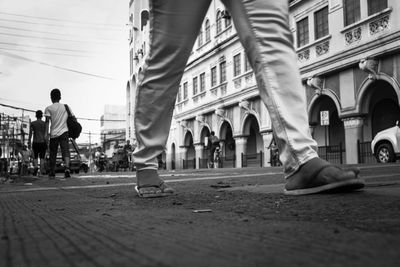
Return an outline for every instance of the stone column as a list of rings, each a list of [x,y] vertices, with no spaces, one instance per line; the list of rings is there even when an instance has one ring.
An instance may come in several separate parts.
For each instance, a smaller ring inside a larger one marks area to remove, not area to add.
[[[181,146],[180,148],[180,152],[177,158],[177,162],[176,163],[177,169],[178,169],[179,166],[179,169],[183,169],[183,160],[187,161],[187,154],[188,148],[184,146]]]
[[[350,164],[354,164],[358,163],[358,153],[357,142],[358,140],[362,141],[363,139],[363,118],[361,117],[351,117],[347,118],[344,118],[343,120],[345,131],[345,142],[346,158],[346,162],[344,163]]]
[[[236,163],[236,168],[241,168],[242,166],[242,159],[241,155],[246,153],[247,140],[247,136],[237,136],[239,137],[234,137],[235,141],[235,145]]]
[[[263,167],[270,166],[271,166],[271,155],[269,146],[273,137],[273,136],[272,132],[264,132],[260,134],[262,134],[263,142],[263,152],[264,154]]]
[[[194,143],[195,149],[196,166],[196,169],[199,169],[200,167],[200,159],[203,155],[204,146],[203,143],[196,143],[195,145]]]

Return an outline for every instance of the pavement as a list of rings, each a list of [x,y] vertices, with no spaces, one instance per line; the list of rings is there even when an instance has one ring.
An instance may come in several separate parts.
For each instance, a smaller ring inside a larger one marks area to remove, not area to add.
[[[384,165],[360,165],[361,173],[367,185],[361,192],[341,194],[325,194],[296,197],[282,195],[283,181],[280,168],[261,168],[225,169],[161,172],[162,177],[178,192],[175,196],[153,199],[139,199],[134,192],[135,174],[130,172],[80,174],[66,180],[59,175],[55,181],[45,178],[20,177],[13,183],[0,183],[0,267],[45,266],[353,266],[398,266],[400,259],[400,164]]]

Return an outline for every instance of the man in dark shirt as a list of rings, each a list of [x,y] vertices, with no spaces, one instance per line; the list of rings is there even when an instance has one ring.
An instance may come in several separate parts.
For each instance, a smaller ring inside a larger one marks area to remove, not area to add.
[[[44,165],[45,161],[44,159],[45,157],[47,146],[46,142],[45,137],[46,126],[44,121],[42,119],[44,113],[40,110],[36,110],[36,116],[37,120],[32,122],[31,125],[29,134],[28,145],[29,148],[32,148],[34,158],[34,166],[35,168],[34,175],[43,174],[45,173]],[[38,166],[38,158],[40,158],[40,169]],[[33,137],[32,147],[31,146],[32,135]]]

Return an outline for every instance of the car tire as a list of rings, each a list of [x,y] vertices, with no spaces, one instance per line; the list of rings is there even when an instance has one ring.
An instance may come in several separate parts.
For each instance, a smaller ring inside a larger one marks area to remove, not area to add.
[[[386,163],[393,162],[395,161],[395,157],[393,148],[391,144],[387,143],[383,143],[379,145],[376,151],[376,158],[379,163]]]

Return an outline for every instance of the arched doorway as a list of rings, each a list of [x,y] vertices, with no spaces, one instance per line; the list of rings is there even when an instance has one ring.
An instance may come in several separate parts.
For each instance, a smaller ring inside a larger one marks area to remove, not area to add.
[[[394,126],[397,120],[400,120],[400,109],[398,101],[397,95],[393,88],[390,84],[382,80],[380,80],[373,83],[368,90],[372,91],[370,99],[369,110],[371,125],[371,138],[373,138],[378,132],[383,130]]]
[[[245,153],[242,163],[243,167],[256,166],[262,166],[262,162],[263,140],[260,131],[259,124],[257,118],[253,115],[249,115],[245,120],[243,130],[243,134],[247,137],[247,141]]]
[[[315,102],[310,113],[310,124],[314,125],[313,136],[317,143],[319,147],[339,145],[340,144],[344,144],[345,137],[344,132],[344,127],[343,123],[339,117],[338,111],[336,106],[332,98],[326,95],[321,95]],[[328,120],[321,121],[321,111],[328,115]]]
[[[220,139],[222,143],[221,152],[221,163],[222,167],[235,167],[236,158],[235,151],[235,141],[233,137],[233,133],[232,128],[230,123],[226,121],[224,121],[221,126],[220,133]]]
[[[208,158],[210,152],[209,151],[207,148],[208,140],[209,135],[210,137],[210,131],[208,127],[206,126],[204,126],[201,131],[200,134],[200,142],[203,146],[202,154],[200,155],[199,164],[199,168],[207,168]]]
[[[171,151],[170,155],[171,159],[171,169],[174,170],[176,169],[176,150],[175,143],[172,143],[171,147]]]
[[[195,160],[195,149],[193,140],[193,136],[191,132],[189,131],[187,131],[185,135],[184,143],[184,147],[186,150],[186,156],[185,154],[183,158],[184,158],[183,167],[185,169],[191,169],[196,167]]]

